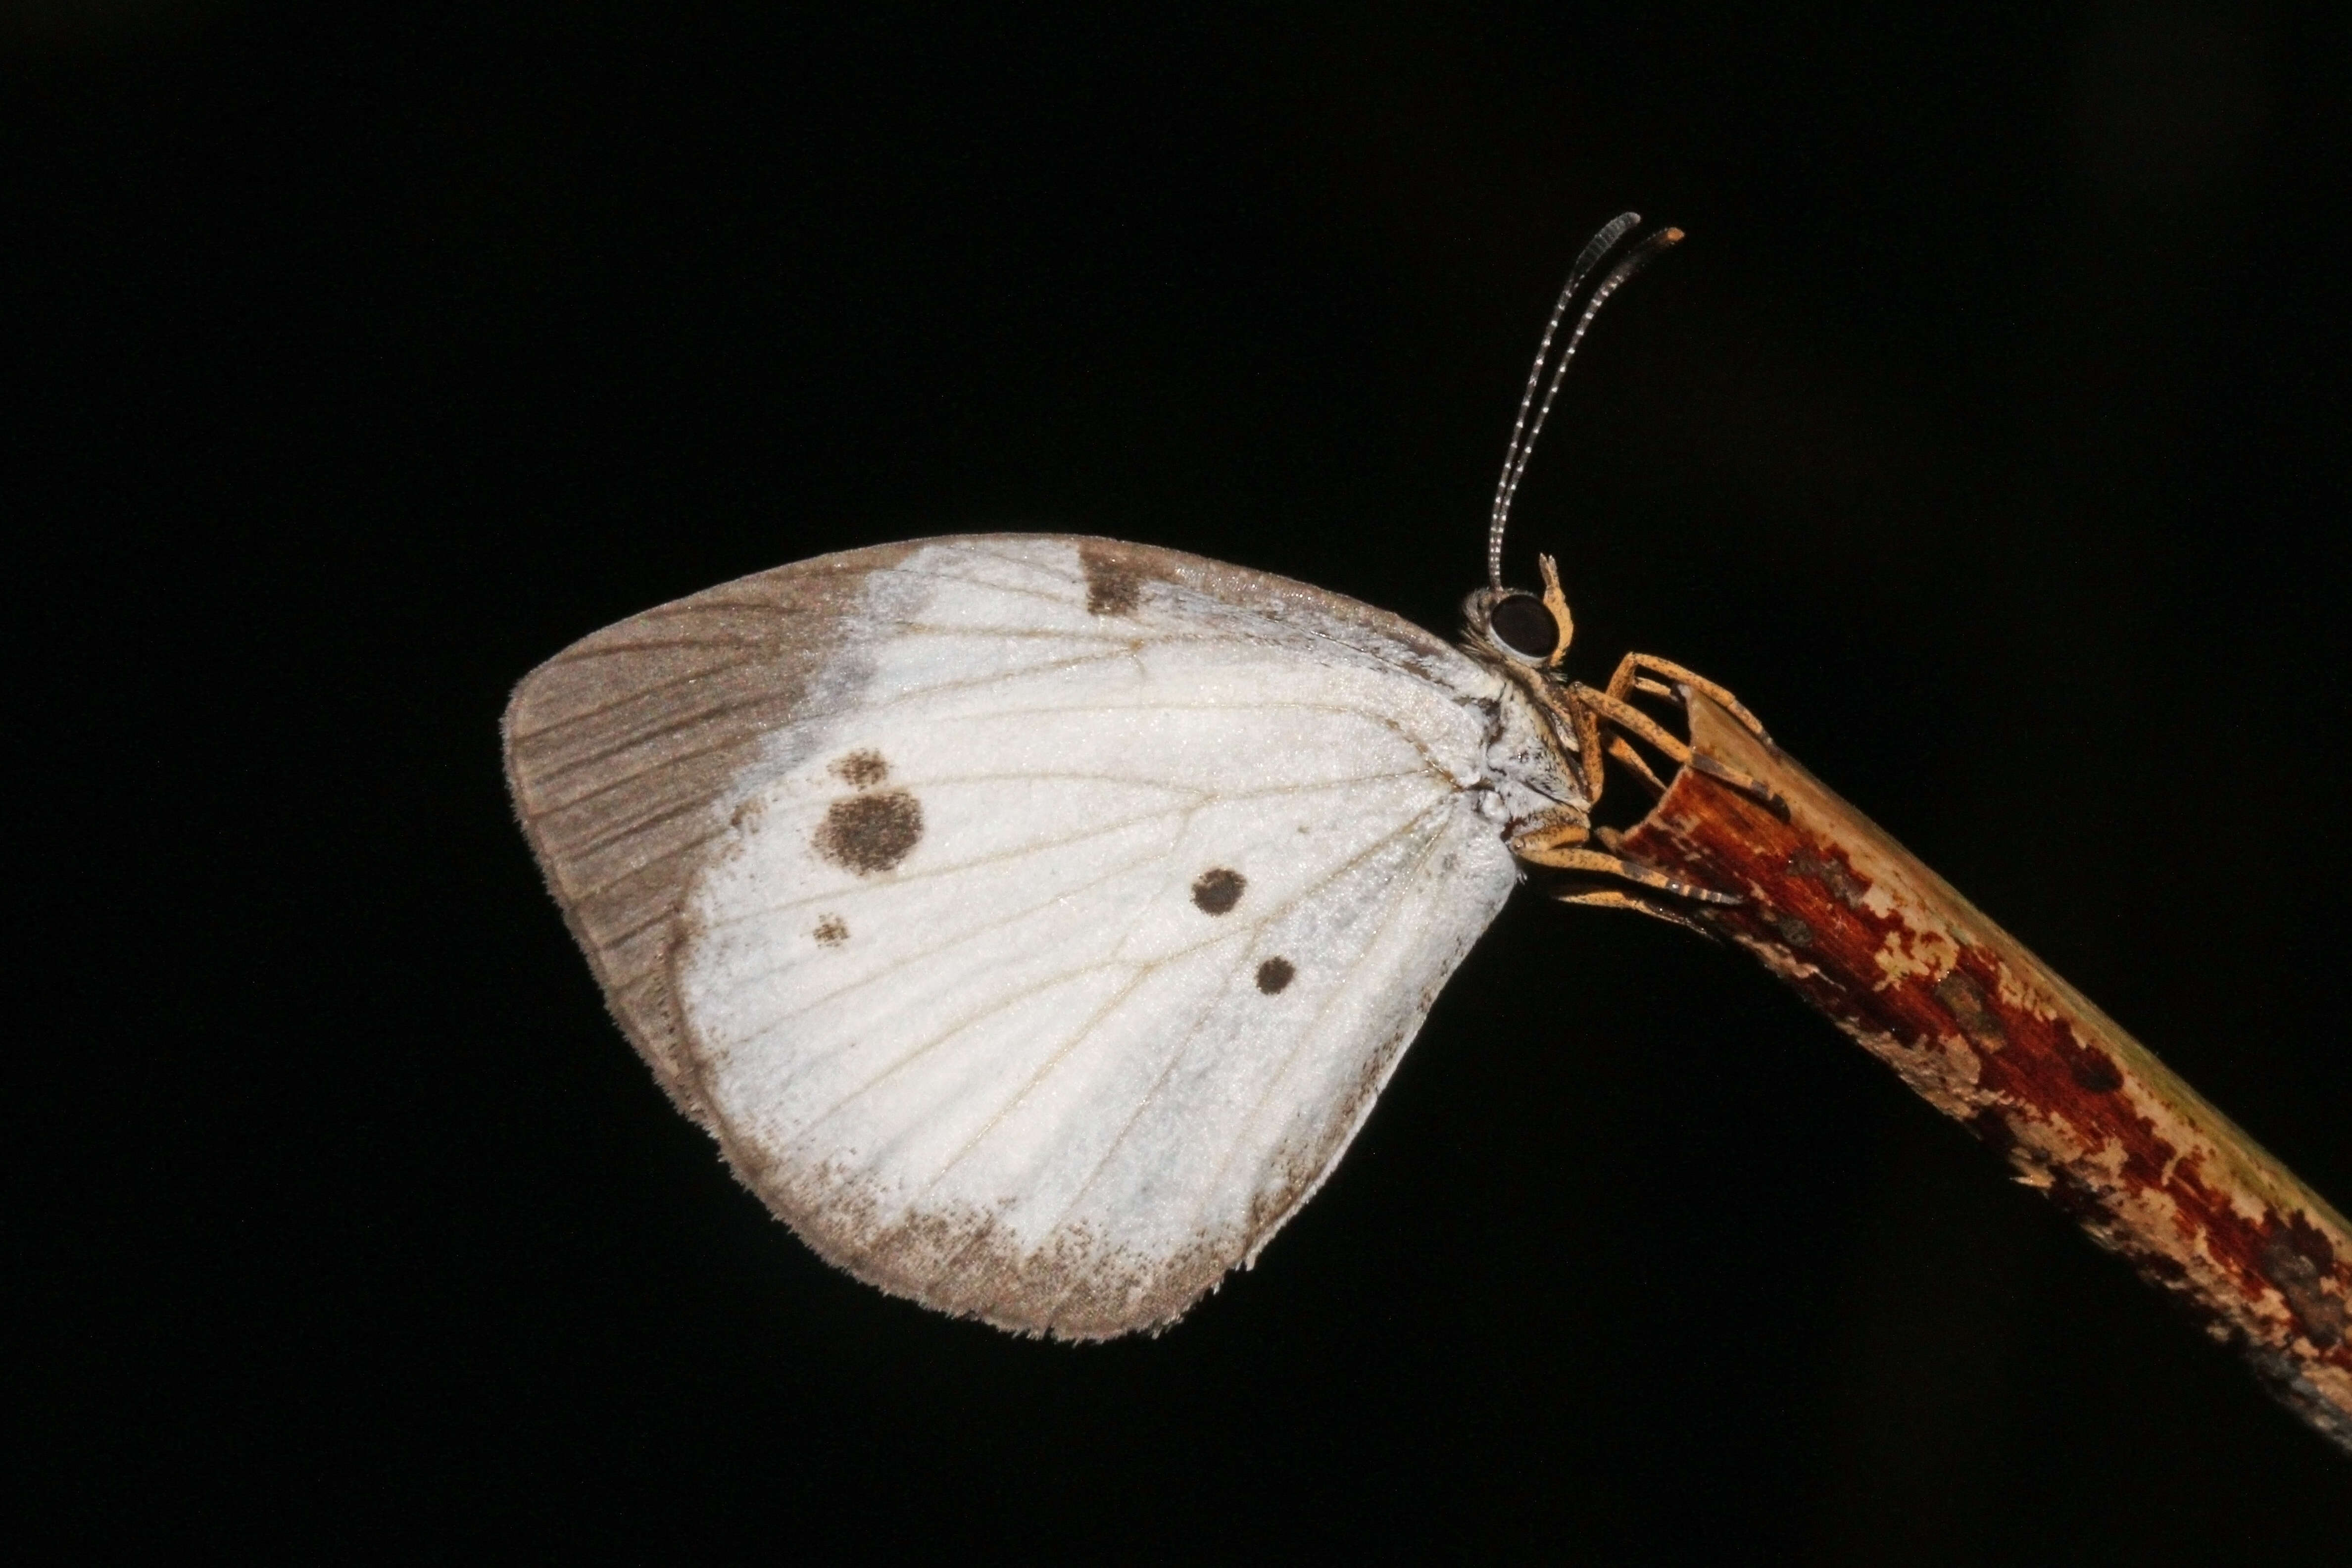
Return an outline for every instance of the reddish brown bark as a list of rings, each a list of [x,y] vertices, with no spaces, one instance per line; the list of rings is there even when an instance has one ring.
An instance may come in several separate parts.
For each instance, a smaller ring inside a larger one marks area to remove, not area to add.
[[[2216,1338],[2237,1342],[2284,1401],[2352,1453],[2352,1226],[2113,1022],[1875,826],[1703,697],[1692,699],[1690,732],[1696,749],[1766,782],[1789,805],[1787,819],[1697,769],[1684,768],[1651,813],[1622,838],[1623,852],[1746,901],[1704,910],[1705,922],[1752,953],[1932,1104],[2004,1153],[2022,1181],[2050,1195],[2098,1241],[2191,1306]]]

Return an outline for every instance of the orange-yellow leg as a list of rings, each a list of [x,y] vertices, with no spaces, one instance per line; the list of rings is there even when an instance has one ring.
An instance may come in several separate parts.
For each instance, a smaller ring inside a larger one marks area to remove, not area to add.
[[[1524,840],[1515,840],[1511,847],[1515,854],[1530,863],[1558,869],[1591,872],[1614,877],[1640,887],[1701,902],[1731,904],[1742,901],[1736,896],[1698,888],[1644,863],[1601,851],[1574,847],[1542,847],[1527,845]]]
[[[1551,897],[1563,903],[1626,910],[1685,927],[1705,936],[1713,937],[1715,933],[1687,915],[1646,894],[1602,889],[1554,892]]]
[[[1593,714],[1659,750],[1680,766],[1688,766],[1711,775],[1769,805],[1786,810],[1777,796],[1761,782],[1704,753],[1696,752],[1690,745],[1664,729],[1655,720],[1620,698],[1577,682],[1569,689],[1571,700],[1590,710]]]
[[[1674,684],[1682,684],[1714,700],[1761,741],[1770,743],[1770,737],[1758,719],[1727,689],[1690,669],[1656,656],[1630,652],[1621,660],[1606,689],[1608,695],[1622,700],[1633,691],[1675,699]],[[1664,681],[1642,679],[1645,674],[1664,677]]]
[[[1608,742],[1607,754],[1632,773],[1654,795],[1663,795],[1667,786],[1657,776],[1643,758],[1622,737],[1612,737]]]
[[[1581,811],[1568,806],[1544,811],[1527,820],[1511,837],[1510,847],[1515,854],[1526,858],[1585,844],[1593,835]]]

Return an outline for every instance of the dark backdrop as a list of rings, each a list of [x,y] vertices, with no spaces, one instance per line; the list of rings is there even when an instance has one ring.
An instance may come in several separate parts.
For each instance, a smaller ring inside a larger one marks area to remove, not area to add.
[[[2346,12],[2209,0],[2136,5],[1334,6],[1048,17],[1011,8],[514,3],[422,9],[52,0],[4,14],[9,425],[21,850],[9,1280],[36,1326],[12,1357],[41,1516],[85,1543],[200,1542],[320,1553],[497,1543],[546,1556],[1237,1555],[1418,1550],[1631,1560],[2330,1562],[2352,1531],[2352,1471],[2171,1309],[1740,956],[1634,919],[1517,902],[1465,965],[1339,1174],[1261,1260],[1161,1340],[1071,1350],[938,1319],[830,1272],[736,1186],[611,1026],[508,816],[495,718],[529,666],[610,619],[743,573],[834,549],[963,528],[1097,531],[1289,574],[1450,629],[1533,337],[1576,245],[1629,205],[1693,235],[1602,321],[1523,496],[1517,549],[1564,557],[1589,676],[1634,647],[1696,665],[2338,1202],[2352,1200],[2352,1035],[2345,1028],[2347,326]]]

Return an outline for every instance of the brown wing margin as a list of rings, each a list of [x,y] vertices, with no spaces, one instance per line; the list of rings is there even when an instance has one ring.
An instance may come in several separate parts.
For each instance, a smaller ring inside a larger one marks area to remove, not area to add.
[[[1131,609],[1144,582],[1177,582],[1277,620],[1302,600],[1390,645],[1398,661],[1455,657],[1444,641],[1391,614],[1289,580],[1159,548],[1076,536],[992,534],[920,540],[827,555],[753,574],[639,614],[580,640],[530,673],[517,688],[502,721],[508,781],[519,819],[549,885],[624,1030],[680,1109],[709,1126],[695,1089],[690,1048],[667,979],[684,899],[710,844],[726,830],[713,806],[768,733],[790,720],[837,644],[844,617],[857,612],[866,574],[896,565],[926,546],[1052,539],[1081,547],[1089,609],[1112,618]]]
[[[616,1020],[681,1110],[709,1122],[692,1090],[684,1035],[667,979],[681,903],[709,843],[725,826],[712,820],[712,805],[769,732],[790,718],[835,644],[841,617],[855,611],[866,574],[897,563],[919,545],[894,544],[831,555],[754,574],[644,612],[579,640],[520,682],[501,721],[508,781],[518,817],[558,904],[595,973]]]

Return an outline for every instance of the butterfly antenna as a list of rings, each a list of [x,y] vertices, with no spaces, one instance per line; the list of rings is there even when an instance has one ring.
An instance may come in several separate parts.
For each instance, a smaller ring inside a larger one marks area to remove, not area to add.
[[[1608,298],[1657,256],[1685,237],[1683,230],[1670,227],[1656,231],[1621,258],[1595,287],[1556,363],[1548,366],[1553,342],[1570,305],[1588,276],[1641,219],[1638,214],[1627,211],[1602,227],[1580,252],[1550,314],[1525,388],[1491,510],[1487,558],[1490,587],[1500,592],[1502,543],[1513,498],[1566,371],[1591,324]],[[1534,401],[1548,367],[1551,373],[1539,406]]]

